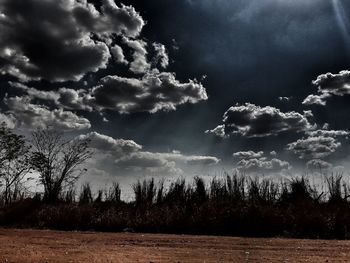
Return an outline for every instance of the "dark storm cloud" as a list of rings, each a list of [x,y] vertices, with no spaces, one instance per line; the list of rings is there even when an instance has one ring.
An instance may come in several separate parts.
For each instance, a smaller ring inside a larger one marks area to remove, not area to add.
[[[142,17],[136,12],[134,8],[122,5],[118,6],[111,0],[102,0],[101,11],[97,11],[93,5],[89,4],[84,0],[79,1],[71,0],[25,0],[3,0],[0,4],[0,69],[3,74],[9,74],[19,78],[24,81],[44,79],[54,81],[79,80],[88,72],[95,72],[102,68],[106,68],[111,55],[109,49],[113,35],[124,35],[132,37],[138,36],[144,24]],[[96,40],[93,35],[97,36]]]
[[[5,98],[4,102],[9,109],[9,113],[16,119],[16,125],[20,128],[34,129],[39,128],[51,127],[54,129],[65,131],[74,130],[80,130],[89,129],[91,125],[89,120],[83,117],[81,117],[70,111],[66,111],[62,109],[56,109],[52,110],[42,105],[34,104],[30,103],[30,97],[15,97]]]
[[[313,127],[307,118],[312,117],[312,113],[308,111],[303,114],[294,111],[288,112],[283,112],[276,108],[271,106],[261,107],[250,103],[246,103],[242,105],[237,104],[229,108],[224,114],[223,119],[223,123],[212,130],[207,131],[207,133],[212,133],[221,137],[227,137],[233,134],[238,134],[247,137],[265,137],[279,134],[280,132],[291,131],[299,132],[308,130],[313,128]]]
[[[302,103],[308,105],[314,104],[318,104],[323,106],[326,105],[326,100],[334,95],[335,96],[342,96],[350,94],[350,71],[345,70],[335,74],[329,73],[323,74],[318,76],[317,79],[312,82],[314,85],[318,87],[318,93],[320,94],[314,95],[309,95]]]

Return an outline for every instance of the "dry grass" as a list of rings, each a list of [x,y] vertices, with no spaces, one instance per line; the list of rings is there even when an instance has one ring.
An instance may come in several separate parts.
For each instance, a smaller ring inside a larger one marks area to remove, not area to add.
[[[61,232],[57,231],[0,229],[0,262],[19,262],[23,263],[32,262],[119,262],[123,263],[134,262],[236,262],[327,262],[347,262],[350,257],[350,241],[303,240],[289,239],[268,239],[204,236],[167,235],[128,233],[103,233],[81,232]]]

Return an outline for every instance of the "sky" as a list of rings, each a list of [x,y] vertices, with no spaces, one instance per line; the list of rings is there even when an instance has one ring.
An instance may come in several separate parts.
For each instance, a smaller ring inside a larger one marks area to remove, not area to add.
[[[343,0],[150,0],[145,1],[127,0],[0,0],[0,81],[2,97],[0,119],[17,132],[29,137],[32,131],[39,128],[51,127],[64,133],[67,137],[90,138],[94,154],[87,164],[85,179],[97,184],[112,181],[128,183],[146,177],[165,178],[169,179],[199,175],[212,177],[228,172],[237,172],[267,176],[285,176],[320,171],[346,171],[349,166],[349,128],[348,113],[350,109],[350,2]]]

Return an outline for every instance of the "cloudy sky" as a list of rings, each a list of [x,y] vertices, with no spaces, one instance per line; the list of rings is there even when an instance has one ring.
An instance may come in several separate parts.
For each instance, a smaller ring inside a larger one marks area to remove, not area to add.
[[[345,0],[151,0],[144,1],[82,0],[0,0],[0,80],[2,101],[0,119],[19,132],[28,135],[35,129],[49,126],[62,131],[68,136],[91,137],[95,157],[89,161],[87,179],[94,181],[114,180],[125,181],[148,176],[173,178],[181,176],[204,175],[212,176],[235,169],[247,173],[284,175],[320,169],[348,168],[350,151],[349,141],[350,77],[350,2]]]

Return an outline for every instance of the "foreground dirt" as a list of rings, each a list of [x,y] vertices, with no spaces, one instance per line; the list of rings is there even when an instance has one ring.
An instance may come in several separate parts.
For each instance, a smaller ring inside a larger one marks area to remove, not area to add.
[[[119,262],[123,263],[134,262],[229,262],[337,262],[350,262],[350,241],[301,240],[285,239],[259,239],[228,237],[198,236],[116,233],[67,232],[35,230],[0,229],[0,262],[19,262],[23,263],[32,262]]]

